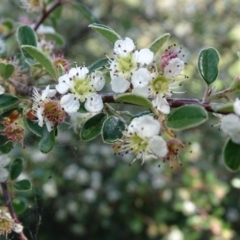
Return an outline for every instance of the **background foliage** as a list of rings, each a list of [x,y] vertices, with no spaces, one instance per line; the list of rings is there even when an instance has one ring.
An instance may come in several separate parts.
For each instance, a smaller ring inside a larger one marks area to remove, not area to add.
[[[224,138],[220,138],[218,129],[210,126],[218,121],[209,114],[210,121],[197,128],[177,133],[186,143],[186,148],[181,157],[182,167],[175,161],[173,170],[165,163],[159,168],[157,162],[148,162],[141,166],[138,162],[129,167],[131,156],[122,158],[114,156],[111,146],[103,145],[100,138],[90,143],[79,142],[79,137],[71,133],[66,125],[58,135],[58,142],[51,153],[44,155],[36,149],[37,143],[36,137],[29,133],[25,143],[26,149],[17,148],[10,154],[24,159],[25,174],[22,178],[31,178],[33,185],[33,190],[24,192],[12,192],[16,202],[23,197],[27,210],[19,214],[29,239],[59,240],[72,239],[164,239],[169,240],[194,239],[239,239],[240,203],[239,199],[240,177],[239,173],[232,173],[224,166],[221,155]],[[74,3],[84,4],[99,21],[115,30],[122,36],[128,36],[135,40],[139,48],[148,46],[159,35],[169,32],[172,36],[168,44],[175,43],[182,45],[187,53],[187,67],[185,71],[190,80],[182,86],[189,92],[184,97],[202,97],[204,90],[197,68],[197,58],[201,49],[212,46],[218,50],[221,56],[219,79],[214,83],[219,90],[239,74],[239,61],[236,53],[239,49],[239,24],[240,4],[234,0],[224,1],[220,0],[198,1],[183,0],[175,1],[139,0],[109,1],[105,0],[101,1],[88,0]],[[89,65],[106,54],[111,57],[113,47],[87,26],[91,23],[76,7],[65,5],[51,14],[45,25],[53,25],[64,38],[66,43],[63,48],[59,47],[67,59],[80,64],[84,62]],[[17,21],[26,20],[26,15],[19,5],[17,1],[5,1],[1,3],[0,14],[1,18],[10,17]],[[8,40],[8,53],[13,53],[18,48],[13,36]],[[29,19],[36,19],[36,14],[30,14]]]

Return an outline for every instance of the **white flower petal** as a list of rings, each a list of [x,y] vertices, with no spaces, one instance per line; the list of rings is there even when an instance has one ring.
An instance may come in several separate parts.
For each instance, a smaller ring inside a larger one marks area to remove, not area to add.
[[[114,45],[114,50],[113,50],[115,54],[122,57],[122,56],[126,56],[127,55],[135,49],[135,45],[132,39],[131,39],[127,37],[125,39],[117,40]]]
[[[23,226],[20,224],[16,223],[15,222],[12,226],[14,232],[19,233],[21,233],[23,230]]]
[[[38,120],[38,124],[41,128],[43,125],[43,120],[44,122],[43,113],[43,107],[42,109],[41,107],[37,109],[36,113]]]
[[[132,83],[134,88],[141,88],[147,86],[149,82],[151,79],[151,75],[149,71],[145,68],[141,68],[133,72],[131,83]]]
[[[230,136],[231,140],[235,143],[240,144],[240,132],[235,132],[237,133],[231,133]]]
[[[173,58],[175,59],[171,59],[168,63],[168,64],[164,69],[164,76],[168,78],[173,78],[179,75],[183,71],[184,67],[184,63],[181,59],[177,58]]]
[[[240,119],[237,115],[233,114],[229,114],[224,116],[223,116],[221,120],[221,128],[223,132],[229,135],[232,134],[236,134],[234,133],[240,132]]]
[[[4,169],[5,168],[0,168],[0,181],[1,183],[6,181],[9,175],[9,174],[8,170]]]
[[[86,78],[88,73],[89,73],[89,71],[87,67],[79,67],[75,70],[77,70],[77,73],[73,75],[77,75],[78,79],[81,79],[79,80],[84,79]]]
[[[154,53],[148,49],[146,48],[144,49],[142,49],[138,51],[135,51],[133,56],[134,56],[135,61],[141,65],[148,65],[153,61]]]
[[[101,96],[97,94],[92,94],[94,95],[88,96],[86,101],[84,105],[85,109],[89,112],[94,113],[100,112],[103,108],[103,102]]]
[[[52,89],[51,90],[49,84],[42,92],[41,99],[44,100],[48,97],[52,97],[55,96],[56,92],[56,90]]]
[[[4,40],[0,38],[0,54],[3,54],[6,50],[6,44]]]
[[[0,84],[0,95],[5,93],[5,91],[4,86],[3,88]]]
[[[167,144],[161,136],[153,136],[149,141],[149,145],[148,145],[151,150],[157,157],[161,158],[166,156],[168,152]]]
[[[56,86],[56,90],[61,94],[65,94],[68,90],[70,87],[70,82],[68,74],[66,74],[64,75],[60,77],[59,76],[58,82],[59,82]]]
[[[53,122],[46,120],[45,119],[46,125],[48,132],[51,132],[53,130],[53,126],[54,126]]]
[[[130,82],[126,80],[123,78],[114,76],[112,79],[111,83],[112,89],[115,93],[123,93],[127,91],[130,86]]]
[[[102,90],[103,86],[104,88],[105,83],[105,79],[103,73],[99,71],[95,71],[90,75],[90,79],[91,83],[96,91],[98,91]]]
[[[237,97],[233,105],[234,111],[236,114],[240,116],[240,101]]]
[[[4,154],[0,156],[0,168],[2,168],[6,166],[10,163],[11,159],[10,158],[7,154]]]
[[[67,94],[63,96],[60,101],[61,106],[62,106],[67,113],[70,113],[77,112],[78,108],[79,110],[80,105],[79,101],[74,94]]]
[[[169,114],[170,112],[170,108],[169,104],[164,96],[163,98],[163,95],[159,94],[158,94],[155,99],[152,100],[153,106],[157,108],[160,111],[165,114]]]
[[[159,134],[161,126],[159,122],[151,116],[149,115],[146,115],[136,118],[133,119],[128,128],[128,133],[135,133],[139,136],[143,138],[148,137],[152,137]]]

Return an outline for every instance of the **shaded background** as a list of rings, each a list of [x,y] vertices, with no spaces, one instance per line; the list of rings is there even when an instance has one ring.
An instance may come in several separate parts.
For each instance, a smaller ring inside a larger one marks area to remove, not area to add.
[[[176,133],[179,138],[186,142],[186,147],[180,158],[183,165],[181,168],[176,160],[173,170],[167,164],[163,164],[158,168],[159,162],[148,162],[141,166],[139,161],[129,167],[128,163],[132,161],[132,156],[121,158],[114,156],[111,146],[103,145],[100,137],[89,143],[80,142],[78,135],[71,132],[66,124],[59,132],[57,144],[52,152],[46,155],[41,154],[36,148],[38,139],[28,132],[25,149],[18,148],[13,151],[12,156],[23,156],[25,160],[26,175],[33,181],[33,190],[28,192],[13,192],[13,196],[25,198],[29,208],[20,215],[29,239],[59,240],[96,239],[112,240],[135,239],[191,240],[204,239],[217,240],[240,239],[240,199],[239,195],[240,183],[240,173],[232,173],[225,168],[221,155],[226,137],[216,128],[210,127],[219,121],[209,113],[210,121],[197,128]],[[169,32],[172,37],[165,47],[173,43],[183,46],[187,56],[186,60],[188,64],[184,73],[191,79],[182,86],[189,92],[184,95],[175,95],[175,97],[202,97],[205,89],[197,70],[197,58],[200,50],[206,47],[215,47],[221,56],[219,79],[214,83],[219,90],[226,86],[239,74],[239,61],[236,53],[240,48],[240,5],[238,0],[193,1],[189,0],[167,1],[147,0],[101,1],[90,0],[82,1],[100,22],[111,27],[123,37],[127,36],[133,38],[139,48],[145,47],[162,34]],[[61,49],[67,59],[80,65],[84,62],[88,65],[107,54],[112,57],[112,46],[99,35],[88,27],[89,23],[78,10],[68,4],[54,12],[44,24],[55,26],[57,31],[65,37],[66,45]],[[27,15],[19,7],[18,1],[1,1],[0,18],[11,17],[16,21]],[[8,52],[14,52],[14,38],[7,40],[11,43]],[[36,14],[29,14],[30,21],[36,19]]]

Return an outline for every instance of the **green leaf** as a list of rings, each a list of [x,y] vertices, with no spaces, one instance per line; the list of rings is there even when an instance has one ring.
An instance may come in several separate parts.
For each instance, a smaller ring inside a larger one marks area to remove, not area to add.
[[[11,164],[9,169],[10,173],[10,176],[11,180],[15,180],[21,173],[23,169],[23,160],[20,158],[18,158],[14,160],[12,164]]]
[[[100,24],[96,23],[94,23],[88,26],[96,31],[108,40],[110,43],[114,44],[117,40],[121,39],[121,36],[117,34],[114,30],[107,26]]]
[[[168,116],[167,126],[172,129],[180,130],[195,127],[202,124],[203,123],[208,119],[208,115],[205,109],[202,107],[195,105],[186,105],[173,110]]]
[[[10,152],[13,146],[13,144],[11,141],[10,143],[6,136],[4,136],[0,135],[0,151],[5,154]]]
[[[81,130],[80,135],[81,139],[84,141],[89,141],[95,138],[100,134],[103,124],[107,117],[108,116],[104,113],[100,113],[91,118],[87,121],[86,121]]]
[[[7,79],[13,74],[14,70],[14,65],[10,64],[2,63],[0,63],[0,76],[1,76],[5,79]]]
[[[125,94],[121,94],[114,97],[115,101],[120,102],[128,103],[144,107],[148,108],[152,108],[153,106],[151,102],[151,101],[144,97],[140,95],[131,93],[123,93]]]
[[[89,73],[93,72],[95,70],[103,67],[109,65],[109,59],[105,58],[103,59],[101,59],[95,62],[88,67],[89,71]]]
[[[19,103],[20,102],[18,98],[10,94],[6,94],[8,93],[4,94],[1,94],[0,97],[0,115],[7,111],[17,107],[17,106]]]
[[[30,190],[31,188],[31,182],[29,180],[25,179],[20,181],[19,181],[14,184],[14,188],[18,190],[24,191],[26,190]]]
[[[218,75],[218,67],[219,59],[220,59],[218,51],[214,48],[208,48],[201,51],[198,58],[198,69],[203,80],[209,85],[215,81]]]
[[[149,49],[155,54],[159,51],[163,44],[168,40],[171,35],[168,33],[167,33],[163,35],[158,38],[150,45]]]
[[[57,45],[61,45],[61,46],[65,44],[65,40],[64,39],[60,34],[56,33],[46,33],[45,35],[44,33],[46,40],[54,40]]]
[[[224,152],[223,153],[224,157],[224,161],[226,165],[230,170],[235,171],[239,169],[240,165],[240,145],[235,143],[230,139],[229,139],[226,144],[224,148]]]
[[[25,198],[21,197],[15,197],[12,201],[13,207],[14,209],[17,214],[21,214],[22,213],[28,209],[28,202]]]
[[[32,46],[23,45],[22,48],[22,49],[26,50],[29,54],[39,62],[51,76],[55,79],[57,78],[56,74],[55,69],[50,59],[40,51],[36,48]]]
[[[39,126],[37,122],[32,121],[28,118],[25,118],[25,123],[31,132],[32,132],[36,135],[40,137],[41,137],[42,133],[42,130],[43,128]]]
[[[44,125],[42,129],[42,133],[40,141],[38,145],[38,149],[43,153],[47,153],[51,151],[55,144],[55,130],[52,130],[50,133],[47,129],[46,125]]]
[[[125,125],[123,121],[122,121],[118,118],[114,116],[110,117],[104,122],[102,132],[102,136],[105,143],[110,143],[110,144],[116,141],[122,137],[122,131],[126,130],[125,129]]]
[[[36,35],[33,29],[30,27],[26,25],[22,25],[24,26],[20,26],[17,30],[17,32],[16,34],[18,42],[20,47],[23,45],[27,45],[36,47],[37,45],[37,40]],[[33,58],[29,53],[24,50],[23,49],[23,53],[26,59],[29,59],[33,60]]]
[[[77,8],[76,9],[80,11],[84,17],[86,19],[91,23],[96,23],[96,22],[98,23],[99,21],[86,6],[81,3],[77,2],[71,4],[73,5]]]

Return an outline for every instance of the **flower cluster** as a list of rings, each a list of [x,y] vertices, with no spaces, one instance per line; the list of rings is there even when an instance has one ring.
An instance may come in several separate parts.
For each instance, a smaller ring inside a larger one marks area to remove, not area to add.
[[[237,98],[234,103],[233,105],[234,113],[223,116],[221,116],[221,128],[224,133],[230,136],[231,140],[236,143],[239,144],[240,144],[240,100]]]

